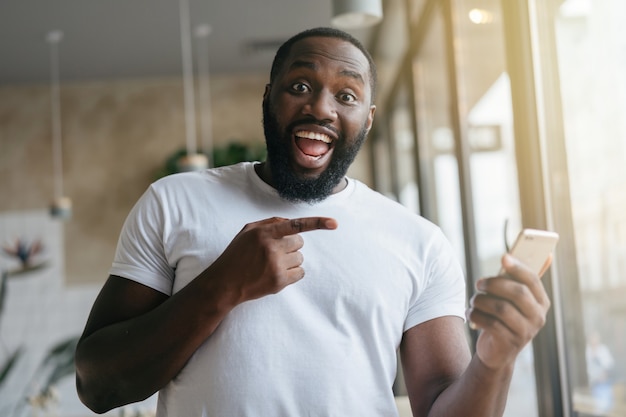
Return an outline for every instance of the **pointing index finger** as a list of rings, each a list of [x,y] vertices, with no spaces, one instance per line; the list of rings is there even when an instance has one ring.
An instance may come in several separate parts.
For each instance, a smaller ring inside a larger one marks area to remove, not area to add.
[[[285,219],[285,220],[274,224],[274,237],[277,238],[309,231],[318,230],[331,230],[337,228],[337,223],[335,219],[326,217],[306,217],[306,218]]]

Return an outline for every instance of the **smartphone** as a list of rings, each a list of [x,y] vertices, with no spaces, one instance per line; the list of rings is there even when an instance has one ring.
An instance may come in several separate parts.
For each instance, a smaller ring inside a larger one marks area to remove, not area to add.
[[[543,275],[548,266],[547,262],[550,256],[553,252],[560,236],[555,232],[532,229],[523,229],[519,234],[509,252],[513,256],[525,264],[539,276]]]

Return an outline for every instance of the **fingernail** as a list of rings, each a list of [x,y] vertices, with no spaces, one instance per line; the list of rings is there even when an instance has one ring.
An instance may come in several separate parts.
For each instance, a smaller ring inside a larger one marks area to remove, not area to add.
[[[470,321],[469,322],[469,327],[473,330],[477,330],[478,328],[478,327],[474,322]]]

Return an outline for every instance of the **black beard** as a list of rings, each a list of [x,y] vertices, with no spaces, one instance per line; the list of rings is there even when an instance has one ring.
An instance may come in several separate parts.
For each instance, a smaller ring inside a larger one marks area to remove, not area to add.
[[[302,178],[291,170],[289,144],[291,140],[291,129],[287,129],[282,135],[275,115],[271,110],[267,99],[263,104],[263,124],[267,150],[267,162],[270,168],[273,186],[281,197],[292,202],[303,202],[312,203],[319,202],[331,195],[335,187],[342,181],[364,142],[367,134],[367,130],[365,124],[350,146],[342,135],[338,138],[328,167],[316,178]],[[317,121],[313,123],[324,124]]]

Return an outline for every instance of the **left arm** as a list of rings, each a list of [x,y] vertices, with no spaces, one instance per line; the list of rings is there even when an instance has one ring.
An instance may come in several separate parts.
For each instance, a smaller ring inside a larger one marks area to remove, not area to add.
[[[476,284],[480,291],[471,300],[468,318],[475,327],[481,329],[474,357],[470,358],[464,326],[461,319],[453,317],[441,317],[418,325],[405,332],[401,346],[401,356],[405,379],[413,413],[415,417],[462,416],[471,417],[501,416],[504,410],[516,357],[523,348],[543,326],[550,302],[538,276],[509,256],[505,256],[502,262],[506,275],[481,280]]]

